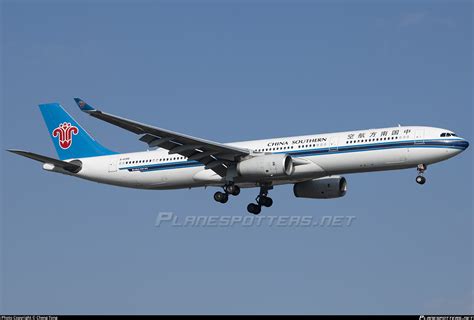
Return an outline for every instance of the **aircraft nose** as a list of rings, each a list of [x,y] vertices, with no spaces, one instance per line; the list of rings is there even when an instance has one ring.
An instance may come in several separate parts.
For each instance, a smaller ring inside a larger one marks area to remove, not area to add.
[[[469,142],[465,139],[461,139],[463,140],[459,140],[455,142],[455,145],[462,151],[466,150],[469,146]]]
[[[469,146],[469,142],[465,139],[462,141],[464,149],[465,151]]]
[[[466,139],[462,138],[457,138],[459,139],[449,141],[449,145],[453,147],[453,148],[457,150],[457,154],[462,152],[466,150],[469,146],[469,142]]]

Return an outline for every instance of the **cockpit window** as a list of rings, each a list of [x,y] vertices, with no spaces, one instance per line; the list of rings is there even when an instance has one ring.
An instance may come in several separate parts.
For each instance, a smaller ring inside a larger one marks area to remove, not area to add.
[[[454,133],[441,133],[441,135],[439,136],[443,137],[458,136]]]

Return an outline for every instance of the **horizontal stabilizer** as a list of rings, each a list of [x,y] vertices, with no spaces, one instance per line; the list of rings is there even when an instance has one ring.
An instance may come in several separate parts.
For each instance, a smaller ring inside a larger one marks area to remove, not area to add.
[[[78,164],[70,162],[63,161],[34,153],[20,150],[8,149],[7,151],[26,157],[40,162],[54,165],[56,167],[61,168],[72,173],[76,173],[80,171],[82,167],[80,164]]]

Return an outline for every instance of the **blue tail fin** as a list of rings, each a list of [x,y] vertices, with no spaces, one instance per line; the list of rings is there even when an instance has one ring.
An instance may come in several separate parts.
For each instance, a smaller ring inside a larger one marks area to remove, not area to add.
[[[67,159],[89,157],[108,155],[116,153],[104,147],[95,140],[68,114],[59,103],[50,103],[39,105],[41,112],[58,155],[61,160]]]

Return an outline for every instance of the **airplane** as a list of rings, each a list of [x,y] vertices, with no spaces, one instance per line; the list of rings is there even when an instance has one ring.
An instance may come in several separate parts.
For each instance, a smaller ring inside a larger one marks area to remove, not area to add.
[[[78,107],[86,114],[129,131],[140,136],[139,140],[148,145],[147,151],[130,153],[117,153],[103,146],[89,134],[57,103],[40,104],[39,107],[58,155],[57,159],[26,151],[11,149],[7,151],[41,162],[45,170],[106,184],[124,187],[159,190],[204,187],[217,187],[223,189],[214,194],[215,202],[226,203],[230,196],[237,196],[242,188],[261,188],[254,202],[247,206],[248,213],[260,214],[262,207],[272,207],[273,201],[268,192],[276,185],[293,184],[293,192],[296,197],[318,199],[340,198],[347,192],[347,180],[341,175],[356,173],[413,168],[417,169],[416,183],[423,185],[426,181],[424,173],[429,165],[454,157],[468,148],[469,142],[450,130],[423,126],[405,126],[278,138],[228,143],[221,143],[190,136],[116,116],[96,109],[81,99],[75,98]]]

